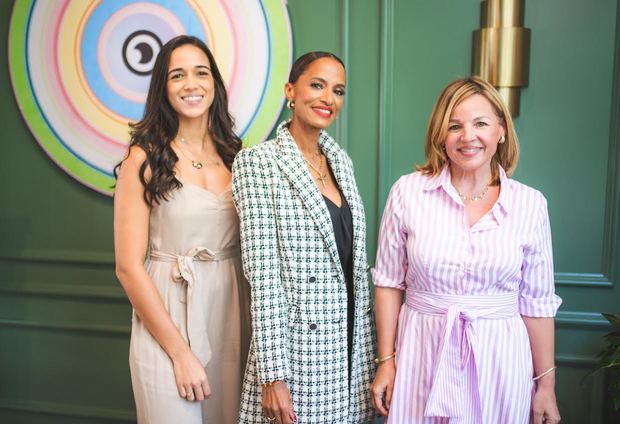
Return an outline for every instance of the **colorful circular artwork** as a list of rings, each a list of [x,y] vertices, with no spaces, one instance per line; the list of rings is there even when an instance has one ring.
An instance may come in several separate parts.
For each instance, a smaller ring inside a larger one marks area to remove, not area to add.
[[[128,122],[141,119],[155,56],[163,44],[176,35],[189,34],[203,39],[213,52],[228,89],[231,112],[236,122],[236,130],[246,145],[257,144],[270,133],[281,111],[284,99],[283,88],[292,59],[292,38],[286,4],[280,0],[142,0],[15,0],[9,35],[9,61],[12,84],[22,115],[40,145],[61,168],[82,183],[102,193],[111,194],[114,181],[112,171],[125,154],[128,143]]]

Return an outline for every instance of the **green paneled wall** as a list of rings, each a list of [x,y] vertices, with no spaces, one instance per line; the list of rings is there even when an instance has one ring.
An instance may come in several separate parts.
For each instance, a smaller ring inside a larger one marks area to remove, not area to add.
[[[20,115],[12,95],[7,66],[7,37],[12,1],[0,1],[0,129],[4,151],[0,179],[6,182],[0,207],[0,423],[117,423],[135,420],[127,362],[130,308],[113,274],[112,201],[78,184],[53,164],[34,141]],[[553,231],[558,292],[565,299],[557,321],[558,394],[564,423],[603,423],[615,420],[605,407],[604,378],[582,378],[592,367],[607,327],[598,312],[620,310],[619,253],[620,175],[616,170],[620,156],[619,95],[620,49],[617,0],[531,0],[526,3],[525,26],[532,30],[530,84],[521,95],[521,115],[516,122],[522,146],[522,157],[516,178],[541,190],[548,199]],[[346,105],[338,122],[330,131],[352,156],[368,219],[369,262],[373,264],[377,228],[390,185],[423,159],[423,141],[427,119],[438,92],[449,80],[469,74],[472,31],[479,26],[479,0],[288,0],[296,54],[315,49],[336,51],[348,64]]]

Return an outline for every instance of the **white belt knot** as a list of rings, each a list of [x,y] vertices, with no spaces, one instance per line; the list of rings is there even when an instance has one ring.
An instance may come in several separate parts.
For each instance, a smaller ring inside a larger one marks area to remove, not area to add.
[[[153,250],[150,253],[150,258],[155,261],[176,262],[176,266],[173,268],[172,275],[173,281],[187,284],[187,298],[191,297],[196,281],[196,273],[194,263],[196,261],[217,261],[239,256],[240,254],[238,246],[233,246],[216,252],[206,247],[199,246],[191,249],[183,255],[178,255],[170,253]],[[186,300],[182,298],[181,301],[185,302]]]

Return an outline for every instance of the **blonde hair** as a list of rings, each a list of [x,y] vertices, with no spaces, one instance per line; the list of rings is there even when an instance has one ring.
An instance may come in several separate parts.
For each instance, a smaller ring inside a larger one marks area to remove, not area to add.
[[[497,150],[491,162],[492,182],[495,185],[499,183],[499,170],[497,165],[501,165],[508,176],[512,175],[517,165],[519,154],[519,145],[511,115],[496,89],[489,83],[477,76],[469,77],[455,80],[446,86],[439,96],[433,108],[428,124],[425,141],[425,153],[426,163],[416,166],[416,170],[420,171],[424,174],[433,176],[439,174],[444,166],[449,160],[445,151],[442,147],[447,136],[450,118],[454,109],[465,99],[475,94],[483,95],[494,108],[496,114],[501,121],[505,129],[505,142],[498,144]]]

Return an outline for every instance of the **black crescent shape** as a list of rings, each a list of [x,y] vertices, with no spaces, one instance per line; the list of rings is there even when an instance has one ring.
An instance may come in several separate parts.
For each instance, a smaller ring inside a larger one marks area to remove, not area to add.
[[[141,71],[134,68],[127,58],[127,52],[130,42],[136,37],[140,35],[147,35],[156,41],[161,50],[162,45],[161,41],[157,35],[150,31],[146,30],[140,30],[134,32],[127,37],[124,42],[121,51],[122,59],[126,67],[134,74],[142,76],[147,76],[152,73],[152,69],[147,71]],[[149,46],[148,51],[139,45],[145,44],[147,43],[137,43],[139,44],[133,48],[140,52],[141,56],[140,63],[148,63],[152,58],[154,54],[154,50]]]
[[[151,46],[147,43],[143,42],[139,42],[134,48],[134,49],[139,51],[141,56],[139,63],[144,64],[148,63],[152,60],[153,56],[153,50]]]

